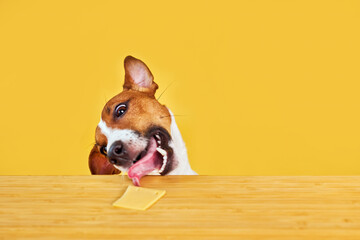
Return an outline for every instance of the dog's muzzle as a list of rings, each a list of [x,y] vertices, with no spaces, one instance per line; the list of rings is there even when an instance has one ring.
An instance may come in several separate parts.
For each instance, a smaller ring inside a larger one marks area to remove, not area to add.
[[[127,152],[126,145],[121,141],[117,141],[113,143],[108,151],[108,158],[110,162],[111,163],[115,165],[126,167],[130,166],[132,162],[132,161],[129,157],[128,150]]]

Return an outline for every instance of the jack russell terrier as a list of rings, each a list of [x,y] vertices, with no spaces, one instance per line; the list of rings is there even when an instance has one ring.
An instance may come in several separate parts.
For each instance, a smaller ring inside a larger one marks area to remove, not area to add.
[[[158,102],[154,95],[158,86],[153,80],[153,76],[148,67],[142,61],[131,56],[127,56],[124,61],[125,73],[125,81],[123,87],[123,91],[108,101],[102,111],[101,118],[96,130],[95,137],[96,142],[89,156],[89,167],[92,174],[117,174],[121,172],[128,172],[128,176],[133,180],[134,185],[140,186],[140,178],[146,175],[197,175],[191,168],[188,160],[186,147],[171,111],[166,107]]]

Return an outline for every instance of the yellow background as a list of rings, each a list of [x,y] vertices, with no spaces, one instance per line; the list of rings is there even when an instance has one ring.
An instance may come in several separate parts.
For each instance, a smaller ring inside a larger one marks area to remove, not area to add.
[[[12,175],[23,174],[89,174],[87,163],[88,154],[94,142],[94,133],[103,105],[123,88],[123,58],[131,54],[147,63],[160,87],[157,97],[170,83],[174,82],[160,99],[176,114],[179,127],[187,144],[191,165],[199,174],[244,175],[337,175],[360,174],[360,82],[360,1],[111,1],[0,1],[0,101],[1,119],[0,144],[1,148],[0,173]]]

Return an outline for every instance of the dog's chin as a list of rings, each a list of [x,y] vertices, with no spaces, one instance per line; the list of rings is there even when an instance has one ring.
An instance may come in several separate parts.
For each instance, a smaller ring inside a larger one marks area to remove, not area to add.
[[[123,173],[127,172],[129,168],[130,167],[125,167],[114,164],[113,165],[114,167],[119,170]]]

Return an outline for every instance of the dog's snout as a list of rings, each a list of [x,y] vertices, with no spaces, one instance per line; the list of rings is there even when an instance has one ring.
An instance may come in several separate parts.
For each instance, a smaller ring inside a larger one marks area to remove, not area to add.
[[[113,143],[108,151],[108,158],[110,162],[110,163],[118,165],[123,165],[127,162],[129,157],[124,144],[122,141],[117,141]]]
[[[118,158],[125,158],[127,154],[127,152],[124,145],[122,141],[115,141],[111,146],[108,152],[108,155]]]
[[[126,151],[122,151],[124,150],[122,142],[118,142],[115,146],[113,143],[113,146],[111,150],[113,154],[113,155],[118,156],[124,155],[122,154]]]

